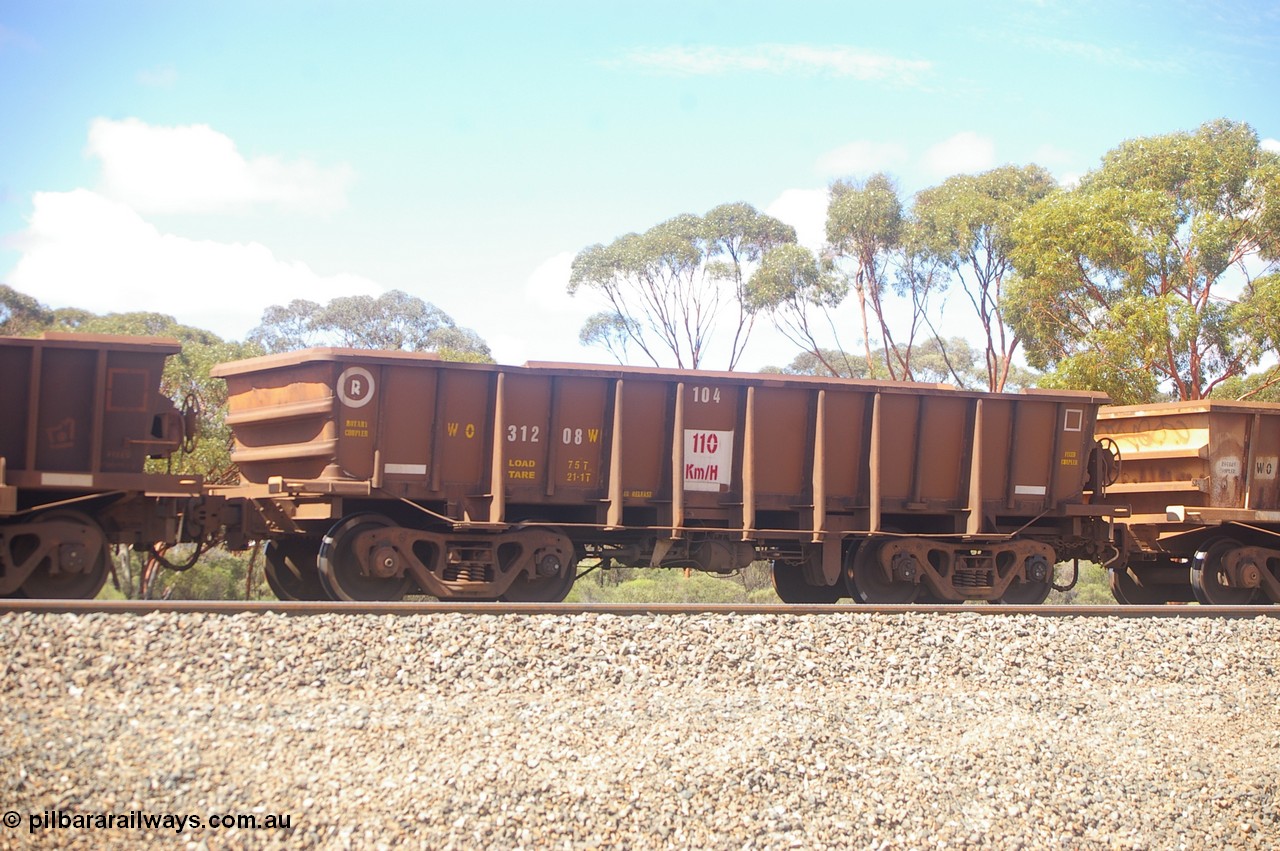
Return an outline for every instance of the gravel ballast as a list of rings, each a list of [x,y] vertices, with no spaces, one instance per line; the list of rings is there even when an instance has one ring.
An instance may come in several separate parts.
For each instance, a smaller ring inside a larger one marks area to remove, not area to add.
[[[1270,848],[1280,844],[1280,620],[1056,618],[1007,615],[419,615],[10,614],[0,617],[0,810],[0,847],[391,848],[919,848],[981,846],[1004,848]],[[32,826],[32,820],[198,815],[201,827]],[[206,822],[214,814],[289,816],[289,828],[211,827]]]

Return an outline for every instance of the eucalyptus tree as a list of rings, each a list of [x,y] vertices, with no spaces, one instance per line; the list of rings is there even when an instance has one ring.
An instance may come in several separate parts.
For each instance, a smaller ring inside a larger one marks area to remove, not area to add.
[[[755,323],[747,292],[750,271],[773,246],[796,242],[794,229],[746,204],[738,203],[717,206],[704,217],[686,213],[657,224],[643,233],[625,234],[607,245],[597,244],[581,250],[573,261],[568,290],[573,295],[585,288],[603,296],[611,309],[588,319],[579,339],[606,347],[617,357],[633,346],[653,365],[659,366],[670,357],[678,368],[697,368],[704,365],[716,326],[727,310],[733,313],[734,330],[729,343],[728,370],[736,367]]]
[[[777,329],[789,340],[803,350],[807,362],[821,366],[825,373],[834,376],[852,376],[855,370],[843,348],[824,348],[819,341],[828,329],[834,338],[838,336],[832,312],[847,297],[848,281],[823,268],[810,250],[797,244],[786,244],[769,251],[749,280],[747,298],[750,311],[768,313]],[[868,352],[864,375],[870,373],[872,361]]]
[[[853,268],[844,275],[857,298],[868,373],[875,376],[868,309],[876,319],[889,378],[908,377],[899,374],[901,365],[890,353],[898,351],[885,310],[886,270],[891,254],[900,247],[905,216],[897,189],[888,175],[877,173],[861,184],[839,180],[831,185],[826,227],[829,258],[837,268],[841,260],[849,262]]]
[[[585,346],[598,346],[607,350],[619,364],[626,364],[628,360],[627,354],[628,344],[637,334],[641,333],[641,329],[629,326],[627,319],[619,314],[603,310],[594,314],[586,320],[579,334],[579,342]]]
[[[5,284],[0,284],[0,335],[13,336],[28,336],[38,334],[54,321],[54,312],[36,299]]]
[[[351,348],[437,352],[446,359],[490,362],[492,358],[487,343],[472,330],[460,327],[448,314],[433,304],[398,290],[392,290],[375,297],[363,295],[338,297],[323,305],[307,300],[295,300],[286,305],[272,305],[264,311],[261,323],[249,333],[249,339],[269,352],[289,351],[310,346],[329,345]]]
[[[707,270],[710,275],[732,285],[734,306],[737,312],[735,328],[730,350],[728,369],[733,371],[742,355],[754,326],[755,312],[749,309],[748,266],[759,262],[765,254],[776,246],[794,245],[797,237],[794,228],[769,215],[761,213],[749,204],[737,202],[716,206],[704,216],[706,248],[708,259]]]
[[[970,305],[983,335],[987,388],[992,391],[1002,391],[1008,381],[1022,337],[1007,321],[1004,299],[1006,288],[1013,276],[1012,251],[1014,247],[1013,227],[1023,213],[1056,189],[1056,182],[1044,168],[1034,165],[1019,167],[1008,165],[976,175],[958,175],[915,195],[912,213],[921,247],[949,267]]]
[[[922,244],[920,229],[905,210],[896,186],[889,176],[877,173],[864,182],[836,181],[830,188],[823,259],[818,263],[807,253],[786,245],[764,256],[752,288],[759,307],[767,308],[778,329],[831,372],[901,380],[919,380],[912,358],[919,345],[926,342],[946,360],[949,342],[939,332],[935,295],[946,291],[951,270]],[[839,357],[827,357],[815,334],[824,323],[837,341],[840,333],[832,313],[852,291],[856,296],[862,343],[864,368],[855,374],[838,345]],[[949,379],[962,386],[967,383],[958,362]]]
[[[1195,130],[1128,140],[1105,155],[1100,167],[1085,177],[1077,188],[1052,195],[1034,207],[1017,223],[1014,259],[1021,276],[1008,294],[1009,317],[1025,341],[1028,360],[1035,368],[1054,370],[1046,384],[1104,389],[1117,402],[1146,402],[1169,392],[1178,399],[1201,399],[1258,364],[1280,341],[1280,157],[1263,149],[1249,125],[1218,119]]]
[[[306,348],[319,340],[319,329],[315,326],[322,309],[321,305],[310,300],[296,299],[285,305],[271,305],[264,310],[260,324],[248,333],[249,339],[260,345],[268,352],[282,352]]]

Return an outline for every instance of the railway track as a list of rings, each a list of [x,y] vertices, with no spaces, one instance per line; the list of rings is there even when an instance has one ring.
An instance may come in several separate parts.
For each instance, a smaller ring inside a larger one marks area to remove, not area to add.
[[[201,613],[226,615],[271,613],[303,616],[321,614],[402,615],[461,613],[491,615],[554,615],[603,614],[629,616],[693,614],[732,615],[816,615],[850,613],[891,615],[900,614],[932,614],[940,616],[981,616],[1030,615],[1051,618],[1073,617],[1138,619],[1155,617],[1226,618],[1280,617],[1280,606],[1210,606],[1188,605],[1141,606],[1036,605],[1032,606],[980,605],[752,604],[651,604],[451,602],[447,603],[429,601],[367,602],[202,601],[196,600],[58,600],[4,599],[0,601],[0,615],[13,612],[95,614]]]

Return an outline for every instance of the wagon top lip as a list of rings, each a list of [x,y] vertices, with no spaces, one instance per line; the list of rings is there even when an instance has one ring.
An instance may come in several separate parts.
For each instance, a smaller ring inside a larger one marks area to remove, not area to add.
[[[431,352],[421,352],[394,350],[381,350],[335,347],[311,347],[216,364],[209,373],[215,377],[225,377],[321,361],[353,361],[367,363],[417,362],[447,363],[438,354]],[[487,367],[493,365],[459,362],[451,365]]]
[[[1099,419],[1133,418],[1151,415],[1198,413],[1208,413],[1216,411],[1235,411],[1255,413],[1280,413],[1280,404],[1256,401],[1206,399],[1204,400],[1174,401],[1145,404],[1106,406],[1099,410]]]
[[[46,331],[37,336],[0,336],[0,345],[11,346],[31,346],[34,342],[54,348],[99,349],[103,348],[115,351],[145,351],[157,353],[174,354],[181,351],[181,343],[175,338],[159,336],[143,336]]]
[[[567,374],[607,378],[643,377],[709,380],[770,386],[780,385],[853,388],[886,389],[910,393],[953,393],[957,395],[1008,398],[1027,396],[1050,399],[1056,398],[1102,405],[1110,401],[1107,395],[1097,391],[1068,390],[1029,388],[1016,393],[992,393],[988,391],[958,388],[948,384],[863,379],[739,371],[718,371],[550,361],[528,361],[522,366],[444,360],[436,353],[325,347],[314,347],[218,364],[211,371],[211,376],[224,378],[318,362],[341,362],[361,365],[428,363],[468,370],[509,373],[513,372]]]

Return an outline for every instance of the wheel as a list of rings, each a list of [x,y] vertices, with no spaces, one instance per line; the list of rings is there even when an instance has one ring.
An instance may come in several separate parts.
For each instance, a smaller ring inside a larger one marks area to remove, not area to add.
[[[42,559],[20,587],[21,596],[38,599],[92,599],[102,589],[109,571],[109,555],[104,533],[96,522],[82,513],[69,510],[52,510],[34,518],[33,523],[67,522],[80,527],[81,534],[72,535],[56,543],[55,554]],[[78,571],[70,561],[80,562]]]
[[[1240,544],[1229,538],[1218,538],[1209,542],[1195,554],[1190,571],[1191,585],[1196,598],[1202,605],[1247,605],[1253,603],[1258,595],[1258,589],[1250,588],[1236,588],[1223,584],[1225,576],[1222,570],[1224,557]]]
[[[278,599],[285,601],[317,601],[329,599],[318,571],[317,560],[320,542],[313,538],[290,538],[282,540],[272,540],[267,543],[264,553],[264,575],[269,586]]]
[[[343,519],[330,530],[323,539],[319,552],[317,563],[320,580],[329,599],[340,601],[394,601],[402,599],[412,583],[408,576],[384,578],[367,575],[361,570],[360,558],[353,548],[355,539],[360,533],[380,528],[394,528],[395,524],[385,517],[375,514],[356,514]]]
[[[921,586],[913,582],[897,582],[887,577],[877,557],[884,545],[884,541],[866,541],[846,555],[845,579],[849,592],[855,601],[871,604],[908,604],[914,602],[919,594]]]
[[[1110,590],[1114,598],[1123,605],[1164,605],[1175,602],[1190,602],[1196,600],[1188,583],[1172,584],[1143,583],[1142,579],[1137,571],[1126,567],[1108,569]]]
[[[504,602],[527,603],[560,603],[566,598],[576,579],[577,560],[571,560],[562,567],[557,575],[531,579],[523,571],[498,599]],[[554,556],[547,556],[552,559],[559,560]]]
[[[1041,604],[1046,600],[1052,589],[1052,582],[1035,582],[1018,579],[1011,583],[1006,589],[1003,595],[995,602],[1006,605],[1021,605],[1028,606]]]
[[[843,590],[839,584],[832,586],[816,586],[806,582],[802,570],[799,566],[774,559],[771,563],[772,582],[775,592],[783,602],[791,604],[835,604],[843,594]]]

